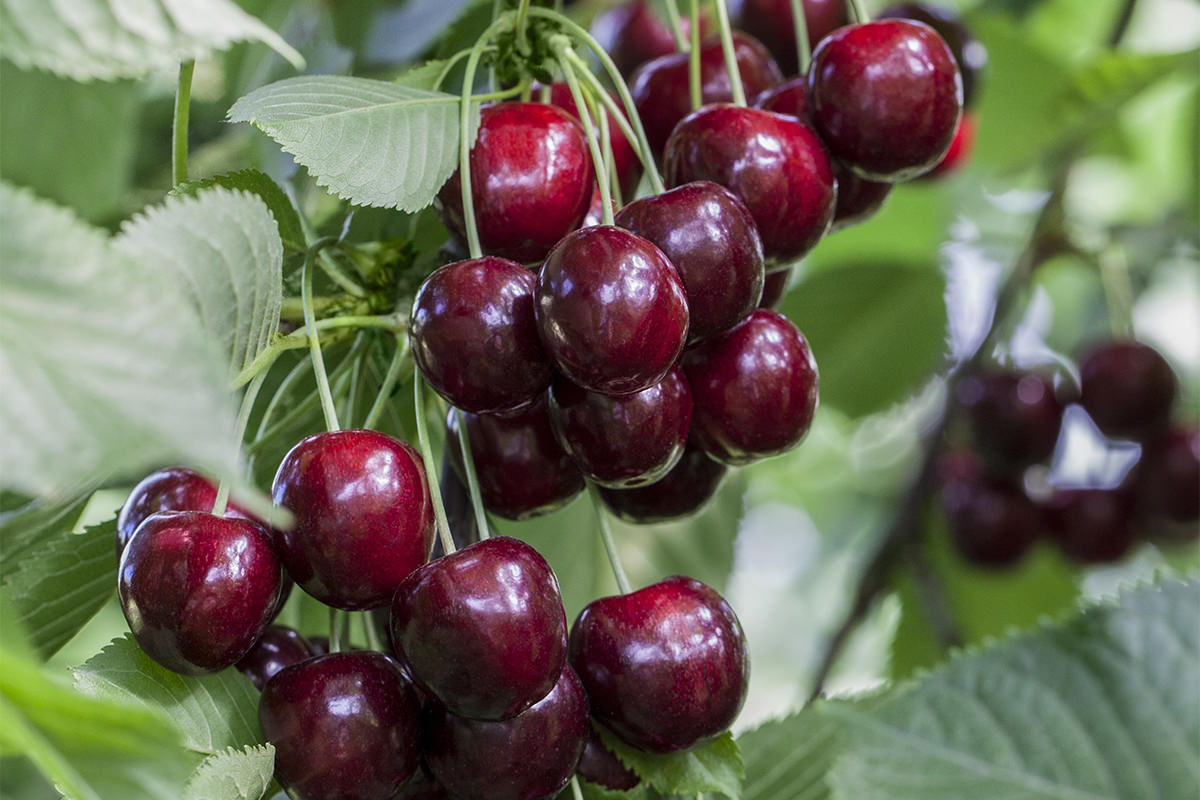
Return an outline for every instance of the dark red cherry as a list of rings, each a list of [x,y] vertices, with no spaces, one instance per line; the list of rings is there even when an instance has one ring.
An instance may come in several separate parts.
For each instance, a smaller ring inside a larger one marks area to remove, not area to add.
[[[274,478],[272,496],[275,503],[291,511],[296,520],[292,530],[275,532],[275,545],[288,572],[305,591],[322,602],[340,609],[363,610],[388,604],[400,582],[427,559],[433,543],[434,523],[431,499],[421,458],[411,446],[373,430],[345,430],[312,435],[302,440],[286,454]]]
[[[472,192],[478,233],[485,252],[525,263],[541,260],[562,236],[579,226],[590,204],[595,176],[583,128],[577,120],[563,110],[547,104],[509,102],[483,107],[477,139],[471,150]],[[466,241],[459,175],[456,170],[437,195],[436,205],[446,226],[459,238]]]
[[[636,787],[640,782],[640,778],[620,761],[604,744],[596,730],[591,728],[584,751],[577,765],[577,775],[582,779],[612,791],[627,791]]]
[[[606,111],[611,145],[612,165],[616,173],[622,196],[627,199],[632,197],[641,178],[643,170],[641,162],[634,147],[625,136],[612,114]],[[560,81],[550,85],[550,103],[565,110],[577,119],[581,119],[568,85]]]
[[[601,598],[586,606],[572,626],[569,657],[587,692],[594,717],[625,742],[637,748],[659,754],[685,749],[720,735],[734,722],[746,698],[749,675],[748,652],[740,623],[727,602],[713,589],[694,579],[675,576],[631,594]]]
[[[422,283],[414,302],[411,319],[414,358],[432,387],[454,406],[476,413],[505,413],[527,407],[548,387],[553,373],[549,359],[541,347],[534,311],[533,296],[537,277],[522,265],[504,258],[486,257],[456,262],[437,269]]]
[[[267,683],[260,698],[259,719],[265,740],[275,747],[275,776],[294,800],[324,800],[337,797],[347,800],[389,800],[418,769],[420,754],[420,707],[411,684],[393,659],[375,652],[344,652],[312,658],[281,670]]]
[[[750,313],[761,299],[764,270],[761,240],[750,212],[735,195],[715,183],[701,181],[684,185],[659,195],[643,198],[626,205],[615,217],[616,224],[641,236],[658,246],[677,269],[686,291],[690,323],[689,338],[693,341],[730,328]]]
[[[896,182],[912,178],[934,167],[948,151],[962,110],[962,82],[955,60],[942,38],[930,26],[906,20],[884,20],[839,28],[824,39],[817,48],[809,75],[808,101],[811,121],[832,155],[857,174],[870,180]]]
[[[619,227],[602,225],[577,231],[564,237],[548,256],[538,277],[536,310],[542,341],[559,371],[572,381],[590,390],[612,394],[637,392],[660,381],[679,356],[687,337],[689,315],[684,286],[674,266],[654,244]]]
[[[963,85],[963,103],[965,108],[971,107],[977,95],[977,89],[988,60],[987,49],[972,34],[962,20],[957,10],[946,6],[923,3],[908,2],[895,4],[883,10],[877,18],[901,18],[919,21],[929,25],[945,40],[953,55],[961,73]]]
[[[818,366],[804,337],[791,322],[776,312],[759,308],[734,329],[701,342],[687,351],[682,362],[693,392],[692,439],[710,456],[729,465],[740,465],[789,450],[799,444],[810,427],[818,402]]]
[[[565,663],[566,622],[558,583],[548,564],[531,546],[510,537],[494,537],[454,552],[415,571],[397,590],[392,607],[392,639],[399,658],[407,665],[416,684],[456,715],[477,719],[509,719],[537,702],[553,688]]]
[[[1176,380],[1170,365],[1155,349],[1136,341],[1109,341],[1093,347],[1085,356],[1080,367],[1081,393],[1080,402],[1102,432],[1111,437],[1141,440],[1151,438],[1166,427],[1177,390]]]
[[[466,414],[468,434],[482,499],[487,510],[507,519],[520,520],[542,515],[563,507],[584,489],[584,477],[553,434],[546,398],[544,394],[534,406],[518,414],[506,417]],[[452,411],[447,422],[447,450],[456,468],[463,471],[457,417]]]
[[[591,26],[591,33],[611,58],[622,74],[628,76],[640,65],[655,58],[676,52],[676,43],[668,25],[656,16],[649,3],[642,0],[636,0],[612,8],[597,15]],[[685,32],[690,31],[690,24],[683,20]]]
[[[155,513],[142,522],[123,553],[119,566],[118,589],[123,612],[138,645],[156,662],[176,672],[193,676],[210,673],[235,664],[251,649],[273,617],[281,589],[282,571],[266,530],[256,522],[195,511]]]
[[[118,558],[138,526],[151,514],[162,511],[197,511],[212,512],[218,489],[208,478],[186,467],[170,467],[153,472],[136,485],[121,508],[117,521],[116,546]],[[231,503],[227,505],[225,516],[247,519],[254,519],[251,515]]]
[[[763,295],[757,307],[767,309],[776,309],[786,293],[793,270],[789,269],[777,270],[767,273],[765,277]]]
[[[1063,407],[1056,395],[1051,378],[1036,373],[1006,370],[996,370],[965,376],[956,387],[956,399],[966,412],[977,449],[991,467],[1001,473],[1012,474],[1047,459],[1053,454],[1061,426]]]
[[[293,629],[282,625],[269,625],[248,653],[237,662],[237,669],[249,678],[257,689],[262,690],[268,680],[284,668],[316,655],[307,640]]]
[[[794,22],[790,0],[735,0],[728,6],[735,25],[761,41],[770,51],[785,75],[795,75],[798,71],[798,60]],[[810,48],[815,48],[820,40],[833,30],[848,23],[845,1],[841,0],[803,0],[804,15]]]
[[[631,93],[652,149],[657,154],[663,153],[666,142],[677,124],[693,110],[690,97],[688,53],[676,53],[658,58],[643,65],[630,79]],[[751,98],[782,80],[782,74],[766,49],[754,38],[736,31],[733,35],[736,57],[746,96]],[[732,90],[719,37],[707,38],[701,45],[701,105],[733,101]]]
[[[1045,517],[1050,534],[1068,558],[1077,563],[1084,564],[1110,563],[1120,560],[1134,544],[1134,534],[1131,524],[1134,505],[1131,493],[1123,488],[1102,489],[1098,488],[1058,489],[1046,504]]]
[[[329,637],[325,636],[314,636],[309,638],[309,644],[314,656],[327,655],[331,653]]]
[[[961,118],[950,147],[946,154],[938,164],[933,169],[921,176],[922,179],[932,179],[944,176],[962,168],[969,159],[974,147],[977,121],[975,112],[966,111]]]
[[[952,540],[963,557],[976,565],[987,567],[1002,567],[1014,564],[1024,556],[1041,532],[1042,520],[1036,505],[1028,498],[1020,486],[1006,480],[989,478],[979,475],[959,474],[944,480],[940,494]]]
[[[399,794],[395,796],[394,800],[451,800],[450,794],[423,768],[418,770],[406,784]]]
[[[1139,496],[1139,510],[1149,515],[1165,517],[1177,523],[1194,523],[1200,516],[1200,429],[1195,425],[1181,425],[1170,429],[1144,446],[1137,473],[1137,489]]]
[[[634,524],[649,524],[680,519],[698,512],[715,494],[728,470],[726,466],[713,460],[697,447],[688,446],[678,463],[664,476],[652,485],[629,489],[601,489],[600,494],[605,504],[621,519]]]
[[[456,798],[486,798],[490,800],[552,800],[569,781],[584,749],[590,727],[587,716],[588,699],[577,676],[569,667],[562,669],[550,692],[531,707],[510,719],[499,721],[481,721],[459,717],[435,705],[426,712],[424,746],[426,763],[437,780]]]
[[[835,177],[827,153],[814,131],[793,117],[727,104],[704,106],[681,121],[668,140],[664,161],[664,176],[671,187],[698,180],[709,180],[728,188],[745,203],[756,223],[768,261],[792,261],[809,252],[827,231],[833,216],[836,197]]]
[[[686,444],[692,412],[691,393],[681,368],[673,367],[661,381],[641,391],[621,396],[611,396],[588,391],[566,380],[557,380],[550,393],[550,418],[556,437],[584,475],[600,485],[615,488],[629,488],[651,484],[663,477],[680,460]]]

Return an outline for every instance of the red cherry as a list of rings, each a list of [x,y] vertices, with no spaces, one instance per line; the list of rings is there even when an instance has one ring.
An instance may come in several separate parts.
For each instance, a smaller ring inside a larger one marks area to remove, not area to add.
[[[715,494],[728,470],[726,466],[710,458],[698,447],[688,446],[677,464],[663,477],[651,485],[629,489],[600,488],[600,494],[605,504],[621,519],[634,524],[648,524],[676,520],[698,513]]]
[[[1110,341],[1095,346],[1085,355],[1080,367],[1081,394],[1080,402],[1101,431],[1111,437],[1143,440],[1153,437],[1166,428],[1177,390],[1176,379],[1170,366],[1156,350],[1142,343],[1130,341]]]
[[[977,116],[975,112],[967,111],[962,116],[949,149],[940,162],[931,170],[923,175],[922,179],[941,177],[962,168],[970,157],[974,147],[977,125]]]
[[[1051,536],[1058,544],[1067,557],[1080,564],[1110,563],[1120,560],[1134,544],[1134,535],[1131,522],[1134,507],[1132,494],[1124,488],[1105,489],[1093,488],[1059,489],[1046,503],[1045,516]]]
[[[798,57],[793,13],[790,0],[735,0],[730,3],[729,10],[735,25],[758,39],[768,48],[786,76],[798,73]],[[845,0],[803,0],[803,8],[810,48],[814,48],[831,31],[848,23]]]
[[[604,50],[608,52],[621,74],[628,76],[640,65],[655,58],[673,53],[676,49],[676,43],[668,25],[657,17],[649,4],[643,0],[636,0],[616,6],[597,15],[591,26],[591,33]],[[690,31],[690,21],[681,19],[681,28],[686,37]]]
[[[616,173],[622,196],[627,199],[632,198],[642,175],[643,167],[634,147],[626,137],[611,112],[605,111],[607,115],[612,154],[612,166]],[[568,85],[564,82],[556,82],[550,85],[550,103],[565,110],[577,119],[581,119]]]

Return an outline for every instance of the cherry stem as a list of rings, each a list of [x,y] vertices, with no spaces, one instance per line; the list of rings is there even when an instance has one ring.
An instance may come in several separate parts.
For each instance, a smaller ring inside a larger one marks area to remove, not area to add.
[[[418,439],[418,445],[422,458],[433,505],[438,535],[443,546],[444,554],[448,555],[456,552],[440,488],[438,464],[434,461],[428,434],[427,422],[425,417],[426,409],[423,396],[424,377],[418,372],[414,380],[414,406]]]
[[[584,799],[577,775],[573,775],[570,782],[572,793],[574,800],[584,800]]]
[[[323,272],[340,287],[349,294],[355,297],[363,298],[367,296],[366,290],[344,271],[331,254],[323,250],[319,255],[317,261]]]
[[[362,624],[365,640],[369,649],[376,652],[384,652],[384,646],[379,636],[373,620],[371,612],[368,611],[359,613]]]
[[[233,380],[233,389],[241,386],[261,372],[269,368],[283,351],[309,346],[310,332],[318,335],[323,331],[344,328],[380,328],[398,333],[405,333],[408,325],[397,313],[387,315],[347,315],[317,320],[312,328],[306,325],[284,336],[277,337],[274,342],[255,357],[254,361],[240,372]]]
[[[855,23],[860,24],[869,22],[870,18],[861,0],[847,0],[847,8]]]
[[[331,654],[345,651],[349,649],[350,616],[348,612],[331,607],[329,614],[329,650]]]
[[[664,4],[667,13],[672,35],[676,43],[676,47],[679,52],[684,52],[687,47],[687,42],[684,37],[682,31],[681,17],[676,0],[667,0]]]
[[[440,90],[440,88],[455,66],[462,60],[468,57],[472,51],[472,48],[464,48],[449,58],[446,62],[432,86],[435,91]]]
[[[621,563],[612,534],[611,527],[607,512],[596,486],[593,482],[587,481],[588,492],[596,515],[600,536],[613,572],[619,591],[623,594],[628,594],[631,590],[631,586]]]
[[[714,4],[717,12],[718,24],[726,68],[729,76],[733,100],[735,104],[743,107],[747,106],[747,100],[736,58],[736,53],[732,37],[732,32],[725,0],[715,0]]]
[[[268,373],[264,371],[254,378],[248,386],[243,396],[235,425],[234,439],[240,447],[243,441],[253,406]],[[223,516],[227,506],[230,490],[230,482],[223,478],[219,483],[211,514],[217,516]]]
[[[798,71],[798,75],[803,76],[807,74],[811,60],[811,53],[807,28],[807,22],[802,0],[790,0],[796,44]]]
[[[1097,259],[1104,293],[1108,306],[1110,327],[1115,338],[1122,339],[1131,338],[1133,331],[1132,313],[1133,293],[1129,271],[1128,260],[1123,250],[1118,246],[1110,244],[1101,251]]]
[[[267,430],[258,434],[252,442],[246,446],[246,452],[252,459],[273,439],[296,424],[318,404],[319,400],[318,395],[310,394]],[[334,391],[340,394],[349,378],[347,365],[343,362],[334,371],[331,376]],[[311,365],[311,361],[305,358],[304,363]],[[264,413],[264,425],[267,418]],[[269,405],[268,411],[272,410]]]
[[[480,258],[483,253],[477,229],[471,176],[470,153],[473,142],[470,134],[471,124],[471,106],[473,101],[472,92],[476,73],[481,56],[488,43],[498,30],[511,24],[507,17],[502,17],[491,24],[478,39],[470,52],[465,70],[460,100],[459,163],[460,188],[468,250],[471,258]]]
[[[189,60],[181,63],[179,69],[172,130],[172,183],[176,186],[188,180],[188,133],[191,90],[195,61]]]
[[[369,354],[367,349],[362,349],[351,361],[351,375],[347,391],[344,398],[340,416],[348,428],[354,428],[353,420],[364,378],[363,361]],[[357,350],[359,343],[366,343],[365,334],[361,331],[357,334],[354,346]]]
[[[602,220],[605,225],[613,225],[612,198],[608,178],[609,170],[596,136],[596,126],[591,113],[591,107],[585,98],[573,66],[560,47],[557,56],[583,126],[594,167],[598,189],[600,193]]]
[[[694,111],[702,105],[702,99],[699,20],[699,0],[690,0],[690,17],[691,21],[690,30],[689,72],[689,89],[691,106]]]
[[[363,423],[364,428],[371,429],[376,425],[397,383],[401,370],[405,363],[410,349],[410,340],[406,335],[398,334],[395,338],[395,350],[392,358],[374,401]]]
[[[459,442],[466,478],[467,488],[474,512],[478,534],[481,541],[490,537],[490,531],[487,515],[482,499],[478,481],[478,476],[467,429],[467,422],[465,413],[460,409],[454,409],[457,419]]]
[[[336,410],[334,406],[312,309],[312,266],[320,249],[333,242],[327,238],[312,244],[306,255],[302,271],[302,305],[309,348],[320,397],[327,430],[336,432],[339,428]]]

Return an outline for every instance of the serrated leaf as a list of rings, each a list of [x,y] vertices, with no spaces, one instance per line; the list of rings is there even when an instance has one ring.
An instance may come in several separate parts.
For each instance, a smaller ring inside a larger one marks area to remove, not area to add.
[[[93,617],[115,591],[117,560],[114,547],[116,526],[115,519],[99,525],[89,527],[81,534],[75,534],[68,528],[57,533],[28,554],[13,573],[5,578],[2,591],[11,602],[33,646],[44,660],[53,655]]]
[[[271,177],[256,169],[245,169],[238,171],[192,181],[176,186],[171,193],[181,195],[197,195],[200,190],[214,186],[221,186],[231,190],[241,190],[258,196],[266,205],[278,227],[279,235],[285,246],[302,251],[305,247],[305,237],[299,216],[289,197]]]
[[[0,578],[4,578],[17,568],[28,551],[47,538],[72,531],[88,500],[87,494],[53,503],[38,499],[30,500],[22,506],[0,514]]]
[[[270,344],[278,329],[282,295],[282,246],[276,224],[266,205],[256,195],[242,191],[231,191],[219,186],[202,190],[195,197],[173,197],[124,224],[113,246],[149,269],[171,274],[197,308],[204,329],[211,340],[220,342],[229,359],[229,378],[233,378]]]
[[[206,756],[218,755],[228,748],[257,744],[263,741],[257,719],[258,694],[247,677],[231,668],[212,675],[198,677],[184,676],[170,671],[150,659],[128,634],[114,640],[84,664],[73,669],[76,688],[85,695],[135,705],[140,704],[170,718],[182,733],[185,747]]]
[[[741,735],[737,740],[743,755],[745,766],[744,789],[740,800],[775,800],[782,797],[791,800],[828,800],[830,793],[826,780],[828,772],[840,750],[841,734],[839,723],[831,717],[818,713],[814,706],[780,719],[770,721]]]
[[[237,101],[227,115],[231,122],[252,122],[276,141],[315,177],[318,183],[353,203],[416,211],[428,205],[457,166],[459,142],[459,99],[453,95],[410,88],[383,81],[337,76],[312,76],[282,80],[252,92]],[[478,125],[478,107],[472,106],[471,140]]]
[[[270,743],[250,747],[246,746],[240,750],[230,748],[223,752],[205,759],[195,771],[184,792],[184,800],[259,800],[270,786],[273,778],[275,750]]]
[[[580,778],[579,785],[584,800],[647,800],[650,795],[645,783],[639,783],[632,789],[623,791],[613,790]],[[558,800],[574,800],[574,790],[569,786],[558,794]]]
[[[392,79],[396,85],[431,91],[436,90],[438,80],[448,63],[448,60],[437,59],[428,61],[409,69]]]
[[[0,184],[0,361],[0,473],[5,487],[33,496],[60,497],[84,490],[114,475],[135,475],[166,463],[187,463],[217,475],[239,475],[232,402],[226,387],[226,365],[204,331],[192,304],[181,294],[162,265],[152,268],[115,251],[101,232],[82,223],[74,215],[7,184]]]
[[[914,800],[1028,798],[1160,798],[1167,800],[1194,798],[1200,775],[1200,629],[1195,610],[1200,607],[1200,582],[1173,580],[1123,593],[1117,602],[1092,606],[1070,621],[1027,634],[959,658],[867,712],[841,706],[829,709],[847,726],[847,748],[830,777],[837,797],[858,800]]]
[[[636,773],[649,787],[665,794],[695,795],[699,793],[716,792],[731,798],[739,798],[741,794],[744,769],[740,750],[731,733],[727,732],[712,742],[683,751],[662,755],[649,753],[632,748],[600,726],[595,725],[603,742],[623,764]]]
[[[132,5],[120,0],[73,0],[58,2],[39,0],[0,0],[0,55],[21,67],[41,69],[79,81],[141,77],[153,71],[176,68],[180,62],[204,58],[239,41],[261,41],[302,69],[304,59],[276,33],[229,0],[170,0]]]

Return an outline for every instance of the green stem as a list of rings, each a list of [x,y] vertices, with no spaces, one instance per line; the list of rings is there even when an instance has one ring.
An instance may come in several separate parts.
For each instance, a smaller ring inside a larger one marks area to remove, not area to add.
[[[455,409],[457,420],[458,436],[468,491],[472,504],[480,540],[489,538],[490,532],[486,513],[481,496],[473,454],[470,444],[465,413],[460,409]]]
[[[1115,245],[1109,245],[1098,255],[1098,263],[1104,292],[1108,307],[1110,326],[1115,338],[1131,338],[1133,331],[1132,317],[1133,293],[1129,270],[1128,261],[1123,251]]]
[[[303,416],[311,411],[320,402],[317,394],[311,394],[306,397],[266,431],[257,436],[253,442],[246,446],[246,452],[253,458],[269,443],[276,437],[299,421]],[[338,394],[344,389],[349,378],[348,370],[342,370],[339,366],[332,375],[333,391]]]
[[[747,103],[745,92],[737,62],[735,48],[732,37],[732,31],[725,0],[715,0],[718,25],[726,68],[729,77],[733,101],[737,105],[745,107]]]
[[[365,640],[369,649],[376,652],[384,652],[384,648],[377,631],[370,611],[359,613],[363,628]]]
[[[323,331],[344,328],[380,328],[398,333],[406,332],[408,326],[398,314],[389,315],[347,315],[317,320],[311,329],[307,324],[284,336],[277,337],[273,343],[256,357],[253,362],[242,370],[233,381],[234,389],[242,385],[269,367],[283,351],[309,346],[310,334],[314,332],[318,335]]]
[[[595,484],[588,480],[587,484],[590,497],[596,515],[600,535],[618,587],[622,594],[628,594],[631,590],[631,586],[620,561],[613,537],[606,509]]]
[[[807,74],[811,59],[811,53],[807,28],[807,22],[802,0],[790,0],[793,21],[794,35],[796,40],[797,60],[797,74],[802,76]]]
[[[460,61],[469,56],[472,48],[464,48],[449,58],[433,84],[433,90],[439,90],[442,84],[449,75],[452,70]]]
[[[664,4],[667,14],[671,32],[676,44],[677,51],[682,52],[686,50],[687,46],[687,42],[684,37],[682,31],[681,17],[676,0],[667,0]]]
[[[469,254],[473,258],[482,257],[482,249],[476,225],[470,158],[470,151],[473,143],[470,139],[472,91],[476,73],[483,50],[496,32],[510,24],[506,17],[502,17],[492,23],[477,40],[468,57],[460,101],[459,175],[464,224]]]
[[[847,0],[847,7],[853,21],[860,24],[868,22],[870,18],[861,0]]]
[[[312,264],[315,259],[319,244],[314,244],[307,255],[302,270],[302,303],[309,348],[320,397],[327,430],[332,431],[338,430],[339,426],[326,371],[315,320],[311,307],[312,289]]]
[[[253,406],[268,373],[264,371],[253,379],[244,393],[235,426],[235,440],[240,446],[244,438]],[[227,506],[230,489],[230,482],[226,479],[222,479],[219,484],[212,511],[212,515],[223,516]]]
[[[374,428],[394,390],[409,351],[410,341],[406,335],[397,335],[395,352],[373,403],[362,426],[368,429]]]
[[[691,106],[694,111],[702,105],[702,99],[699,20],[699,0],[690,0],[690,32],[691,42],[689,54],[689,90]]]
[[[323,250],[318,256],[317,261],[324,273],[340,287],[349,294],[358,298],[363,298],[367,296],[367,292],[362,286],[343,270],[334,257],[328,252]]]
[[[172,133],[172,181],[175,186],[188,181],[188,132],[191,89],[195,63],[190,60],[180,64],[174,110]]]
[[[558,59],[584,129],[596,176],[602,204],[602,220],[605,225],[613,225],[612,198],[608,180],[603,179],[608,175],[608,168],[596,136],[595,124],[590,111],[590,105],[585,98],[575,73],[574,67],[561,48],[558,49]]]
[[[329,650],[330,654],[342,652],[343,648],[343,637],[347,626],[345,618],[347,613],[332,607],[329,610]]]
[[[428,434],[423,393],[424,378],[418,372],[414,381],[414,406],[418,436],[418,446],[421,453],[433,504],[438,534],[442,543],[444,554],[448,555],[455,552],[455,548],[440,489],[439,468],[433,456]]]
[[[579,781],[577,776],[572,776],[570,784],[571,785],[573,800],[584,800]]]
[[[360,396],[364,389],[363,383],[366,377],[365,360],[369,358],[370,348],[364,346],[352,362],[351,377],[346,395],[345,402],[342,408],[341,416],[348,428],[354,428],[354,417]],[[354,348],[358,348],[359,343],[367,344],[365,332],[360,332],[356,338]]]

